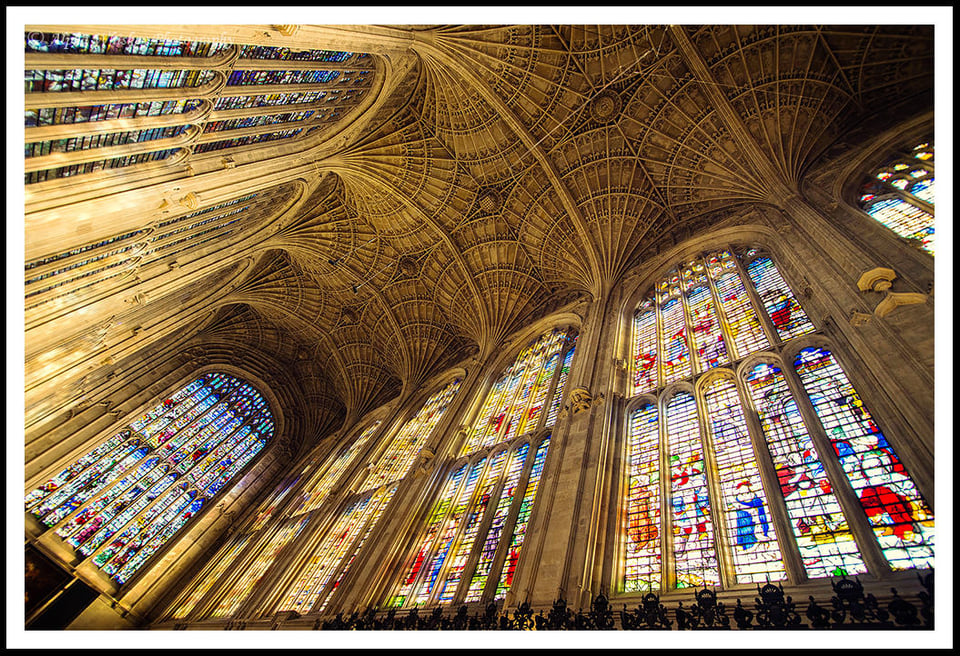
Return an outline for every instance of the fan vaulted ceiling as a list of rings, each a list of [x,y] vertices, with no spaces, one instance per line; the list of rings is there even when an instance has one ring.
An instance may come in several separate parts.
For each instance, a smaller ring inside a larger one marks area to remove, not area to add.
[[[350,29],[298,27],[290,46],[369,52],[377,73],[370,101],[300,147],[271,152],[270,170],[297,169],[302,190],[271,177],[247,183],[246,192],[270,192],[255,238],[224,254],[217,267],[188,287],[154,290],[148,303],[118,305],[90,323],[69,314],[44,318],[44,335],[27,341],[29,411],[110,371],[114,360],[133,357],[178,333],[198,344],[234,345],[244,353],[262,353],[294,373],[319,437],[348,414],[358,416],[405,391],[412,391],[434,373],[474,352],[483,357],[496,351],[510,334],[574,298],[602,298],[625,272],[664,248],[758,202],[774,206],[800,191],[800,182],[838,138],[858,130],[880,131],[890,110],[911,111],[932,106],[933,28],[921,26],[415,26]],[[144,331],[136,344],[103,363],[115,325],[154,327],[163,321],[166,329]],[[70,364],[51,376],[30,365],[32,358],[84,344]],[[149,181],[163,195],[180,182],[177,176]],[[28,260],[53,252],[28,237]],[[31,202],[39,216],[50,208],[28,194],[27,228],[31,229]],[[216,175],[198,162],[192,180]],[[239,156],[235,172],[248,164]]]

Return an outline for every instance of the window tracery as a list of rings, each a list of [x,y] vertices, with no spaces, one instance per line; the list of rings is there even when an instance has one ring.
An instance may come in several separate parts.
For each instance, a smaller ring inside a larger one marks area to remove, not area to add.
[[[873,171],[870,180],[862,186],[858,200],[860,207],[880,223],[891,229],[901,237],[918,241],[922,249],[933,255],[935,250],[935,177],[933,140],[917,144],[908,150],[894,154],[884,165]]]
[[[274,419],[265,398],[251,385],[235,377],[213,371],[202,376],[170,396],[25,496],[25,509],[54,534],[121,584],[125,583],[261,452],[275,432]]]
[[[556,419],[575,348],[576,334],[573,330],[552,329],[527,345],[491,386],[462,448],[458,463],[449,474],[404,565],[403,574],[387,604],[393,607],[416,606],[431,603],[469,602],[503,598],[513,582],[551,438],[543,433]],[[544,413],[547,400],[551,399],[548,411]]]
[[[428,397],[418,411],[391,436],[387,437],[379,454],[373,457],[365,468],[354,474],[353,493],[332,507],[324,506],[320,495],[341,480],[337,472],[349,472],[351,463],[365,451],[363,447],[376,432],[381,423],[378,419],[367,427],[350,446],[333,455],[318,473],[320,480],[311,481],[289,513],[295,515],[309,513],[308,517],[331,517],[331,524],[312,537],[308,559],[298,569],[298,574],[282,595],[275,611],[291,610],[301,613],[321,611],[328,604],[368,539],[375,532],[385,510],[439,422],[446,413],[462,382],[458,377]]]
[[[933,567],[933,514],[829,349],[815,346],[803,348],[785,365],[778,354],[791,341],[811,335],[817,330],[770,255],[759,249],[724,249],[691,260],[669,271],[638,305],[633,321],[631,386],[634,398],[628,409],[622,590],[634,592],[860,574],[868,570],[863,553],[866,531],[856,531],[854,525],[872,527],[877,544],[891,570]],[[715,359],[696,357],[703,346],[696,333],[730,347]],[[846,485],[860,501],[859,509],[843,498],[837,487]],[[788,553],[798,554],[803,571],[793,571]],[[715,310],[705,302],[706,290],[712,294]],[[833,458],[839,466],[825,466],[823,458]]]

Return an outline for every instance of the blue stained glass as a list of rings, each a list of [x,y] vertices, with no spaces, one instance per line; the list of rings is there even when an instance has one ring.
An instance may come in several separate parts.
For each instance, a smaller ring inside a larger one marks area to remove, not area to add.
[[[120,583],[125,583],[217,494],[260,453],[275,431],[268,403],[255,388],[231,376],[213,372],[196,379],[159,404],[25,497],[26,509],[42,521]],[[135,433],[147,439],[124,439]]]

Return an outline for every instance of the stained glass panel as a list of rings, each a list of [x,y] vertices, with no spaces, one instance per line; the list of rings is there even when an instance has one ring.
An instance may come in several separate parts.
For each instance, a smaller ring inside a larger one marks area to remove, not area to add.
[[[670,500],[675,579],[677,588],[719,585],[719,568],[714,543],[713,527],[707,477],[695,400],[690,393],[680,392],[675,394],[666,407],[666,433],[671,481]]]
[[[656,388],[658,383],[658,376],[657,317],[656,310],[648,300],[645,308],[640,309],[634,319],[633,366],[633,393],[636,394],[650,391]]]
[[[450,476],[429,517],[424,534],[420,542],[420,546],[406,574],[403,578],[400,589],[392,599],[390,605],[398,607],[402,606],[410,595],[418,581],[423,566],[441,529],[442,523],[467,470],[467,466],[465,463]]]
[[[751,261],[747,266],[748,274],[781,340],[785,341],[811,332],[815,329],[787,284],[770,258],[760,257]]]
[[[813,578],[860,574],[867,571],[839,503],[836,498],[819,456],[780,368],[770,364],[758,364],[747,374],[746,381],[760,420],[773,462],[793,532],[807,575]]]
[[[720,378],[706,387],[703,396],[707,417],[707,427],[711,436],[720,493],[719,507],[733,563],[737,583],[759,583],[786,578],[786,573],[755,455],[748,432],[738,391],[732,379]]]
[[[935,232],[933,210],[935,202],[934,149],[932,143],[922,143],[913,147],[911,151],[894,156],[874,174],[874,179],[867,182],[861,190],[860,205],[868,214],[903,238],[918,240],[925,251],[933,254],[935,249],[934,236]]]
[[[502,599],[511,586],[514,578],[529,521],[533,510],[537,492],[544,465],[550,438],[546,437],[539,445],[530,472],[526,489],[520,505],[514,526],[513,534],[507,548],[505,560],[495,595],[495,599]]]
[[[292,516],[311,511],[319,507],[326,498],[327,494],[339,481],[344,472],[348,469],[358,455],[363,452],[363,448],[371,437],[381,425],[381,420],[376,420],[361,433],[352,444],[342,449],[332,462],[319,468],[305,486],[297,502],[292,505],[289,515]]]
[[[769,343],[761,327],[756,311],[748,295],[732,255],[726,251],[722,251],[707,258],[707,268],[716,287],[720,305],[728,326],[736,357],[744,357],[749,354],[768,347]]]
[[[899,198],[887,198],[872,202],[864,208],[872,217],[895,232],[902,237],[919,240],[922,244],[924,249],[932,254],[935,249],[933,216],[918,207]]]
[[[562,400],[565,383],[569,374],[571,364],[576,348],[575,346],[571,346],[565,355],[549,412],[545,422],[544,426],[549,427],[554,425],[558,415]],[[576,341],[576,337],[574,337],[574,342]]]
[[[173,614],[173,619],[183,619],[188,615],[240,555],[251,537],[247,534],[236,538],[230,543],[220,549],[211,562],[213,566],[210,570],[203,574],[199,582],[194,587],[189,596],[178,606]]]
[[[474,491],[482,471],[486,463],[486,459],[481,459],[471,467],[465,483],[458,494],[456,502],[444,522],[439,535],[439,539],[433,549],[433,555],[430,563],[426,571],[426,578],[422,581],[414,598],[414,603],[419,604],[425,603],[432,592],[441,568],[446,560],[457,532],[461,525],[471,504]]]
[[[649,403],[633,412],[630,417],[628,451],[629,485],[627,497],[626,524],[625,592],[645,591],[658,591],[661,585],[662,549],[660,525],[661,521],[661,508],[658,413],[655,405]]]
[[[320,604],[317,610],[322,612],[339,587],[340,583],[349,571],[351,566],[368,538],[373,531],[377,527],[381,517],[397,490],[397,485],[383,488],[375,492],[373,498],[365,511],[366,516],[361,521],[366,527],[348,560],[341,566],[339,575],[334,581],[327,596]]]
[[[474,543],[487,508],[494,488],[500,479],[506,459],[507,451],[501,451],[492,458],[490,466],[486,471],[475,502],[470,510],[466,523],[466,528],[452,559],[444,580],[439,589],[439,602],[444,603],[452,602],[462,576],[467,560],[474,549]]]
[[[241,576],[233,583],[212,612],[212,617],[227,617],[233,614],[250,593],[276,559],[285,546],[300,534],[309,519],[307,518],[296,520],[290,520],[272,535],[259,549],[254,561],[244,568]]]
[[[508,517],[525,463],[529,445],[524,442],[510,457],[510,463],[507,468],[507,473],[494,514],[492,521],[485,537],[477,565],[472,576],[465,601],[469,602],[476,601],[480,599],[486,585],[500,541],[501,534]]]
[[[392,481],[399,480],[404,477],[434,429],[446,412],[461,383],[458,379],[431,395],[414,417],[407,421],[391,440],[386,449],[369,472],[359,491],[366,491]]]
[[[568,331],[554,329],[540,337],[520,352],[511,366],[506,369],[492,387],[485,400],[480,413],[466,441],[461,449],[461,455],[468,455],[480,449],[522,435],[518,430],[528,431],[536,427],[535,418],[539,416],[544,397],[548,393],[558,362],[552,357],[561,352],[575,337]],[[554,405],[559,403],[557,394],[562,394],[562,383],[565,379],[569,364],[565,359],[556,393],[547,418],[547,426],[555,419]]]
[[[795,365],[805,388],[846,475],[856,493],[887,559],[894,570],[934,567],[934,529],[933,514],[922,498],[903,465],[831,353],[823,348],[806,348],[798,354]]]

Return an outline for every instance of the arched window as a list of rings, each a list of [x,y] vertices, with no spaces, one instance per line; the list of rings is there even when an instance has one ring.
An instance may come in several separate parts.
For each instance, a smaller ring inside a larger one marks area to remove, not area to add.
[[[78,553],[123,585],[258,455],[274,434],[274,420],[266,400],[253,386],[230,375],[216,372],[204,374],[129,424],[25,497],[26,511]]]
[[[549,445],[549,434],[543,432],[556,420],[577,337],[572,330],[553,329],[530,343],[493,384],[473,425],[417,540],[413,543],[404,564],[402,576],[387,603],[392,607],[417,606],[426,604],[467,602],[504,598],[513,581]]]
[[[641,592],[704,586],[723,586],[857,574],[868,571],[862,549],[872,527],[877,550],[893,570],[933,567],[933,514],[831,352],[823,347],[802,348],[784,364],[781,355],[799,337],[809,342],[816,329],[770,256],[754,248],[707,253],[671,269],[639,305],[633,321],[632,394],[627,421],[622,591]]]
[[[321,50],[295,50],[291,48],[83,34],[27,32],[24,39],[27,64],[25,71],[26,183],[30,184],[109,169],[156,167],[209,153],[233,155],[240,147],[248,151],[257,144],[302,140],[312,130],[338,121],[359,104],[372,87],[376,67],[368,54]]]
[[[311,500],[318,499],[317,490],[331,487],[321,480],[319,487],[306,488],[302,498],[308,499],[306,507],[299,502],[293,508],[293,513],[306,512],[305,508],[321,508],[312,517],[326,518],[333,514],[330,522],[325,522],[325,528],[310,538],[306,561],[297,561],[295,578],[282,594],[273,611],[317,612],[323,610],[329,602],[369,537],[375,530],[385,510],[439,422],[446,413],[462,382],[459,378],[450,382],[427,398],[421,407],[382,447],[365,468],[353,475],[352,493],[331,509]],[[332,463],[324,467],[326,472],[348,471],[348,465],[363,451],[362,447],[382,423],[378,420],[368,426],[352,445],[332,456]]]
[[[289,515],[294,516],[305,512],[309,512],[320,506],[356,458],[361,454],[369,439],[381,425],[381,420],[376,420],[369,425],[359,436],[349,444],[338,451],[332,462],[328,462],[319,467],[300,493],[298,501],[290,508]]]
[[[861,208],[879,222],[891,229],[901,237],[918,241],[923,249],[932,255],[934,251],[934,209],[935,181],[933,140],[914,145],[908,150],[896,153],[881,167],[875,170],[860,191],[859,203]]]

